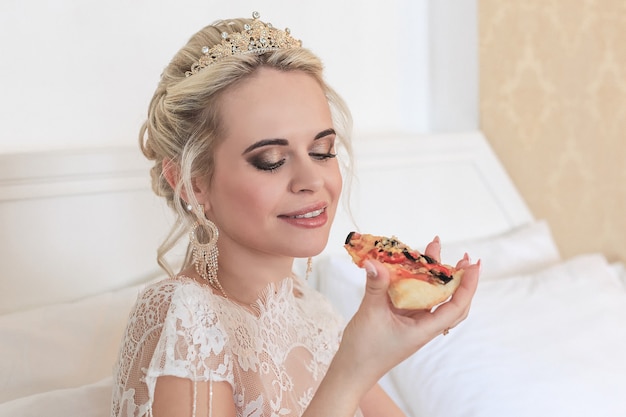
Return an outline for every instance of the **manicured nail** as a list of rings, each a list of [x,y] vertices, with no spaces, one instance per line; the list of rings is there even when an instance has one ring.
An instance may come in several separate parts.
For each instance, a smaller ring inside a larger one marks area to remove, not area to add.
[[[377,276],[377,271],[373,264],[370,261],[366,260],[363,265],[369,278],[376,278]]]

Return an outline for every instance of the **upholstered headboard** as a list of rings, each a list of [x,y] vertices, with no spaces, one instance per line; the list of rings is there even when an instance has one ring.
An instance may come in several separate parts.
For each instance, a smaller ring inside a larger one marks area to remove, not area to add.
[[[80,298],[145,280],[158,273],[155,254],[156,244],[166,231],[167,212],[149,190],[148,166],[136,149],[117,148],[28,153],[0,155],[0,227],[2,231],[0,239],[0,313]]]
[[[135,148],[96,149],[25,153],[0,155],[0,314],[75,299],[143,282],[163,273],[156,264],[156,249],[169,229],[169,209],[150,191],[148,165]],[[355,136],[356,175],[349,190],[352,194],[351,211],[355,224],[345,210],[339,211],[326,252],[341,252],[343,241],[350,229],[410,237],[411,242],[427,242],[437,233],[444,242],[460,241],[506,231],[532,220],[530,213],[482,135],[477,131],[455,134],[421,135],[384,134]]]

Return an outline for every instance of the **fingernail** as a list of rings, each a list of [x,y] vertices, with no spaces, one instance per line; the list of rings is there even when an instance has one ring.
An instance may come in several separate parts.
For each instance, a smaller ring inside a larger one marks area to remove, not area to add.
[[[437,235],[436,235],[433,240],[434,242],[439,243],[440,243],[440,237]]]
[[[366,260],[363,265],[369,278],[376,278],[377,276],[377,271],[373,264],[370,261]]]
[[[471,259],[468,253],[465,253],[464,255],[464,259],[469,262],[471,262]]]

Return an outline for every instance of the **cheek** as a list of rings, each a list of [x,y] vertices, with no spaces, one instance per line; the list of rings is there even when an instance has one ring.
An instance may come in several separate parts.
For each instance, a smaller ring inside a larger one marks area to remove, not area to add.
[[[220,213],[226,216],[232,213],[248,213],[247,218],[258,216],[272,209],[278,198],[280,188],[267,179],[257,175],[239,175],[236,173],[232,172],[228,174],[215,179],[216,188],[214,190],[213,199],[214,203],[213,206],[216,213]]]
[[[343,180],[340,169],[338,163],[335,162],[333,169],[329,173],[329,175],[326,181],[328,189],[337,196],[341,193],[343,185]]]
[[[328,175],[325,180],[325,187],[328,194],[331,198],[332,212],[334,220],[334,215],[337,210],[343,187],[343,179],[340,171],[337,166],[336,170],[331,171]]]

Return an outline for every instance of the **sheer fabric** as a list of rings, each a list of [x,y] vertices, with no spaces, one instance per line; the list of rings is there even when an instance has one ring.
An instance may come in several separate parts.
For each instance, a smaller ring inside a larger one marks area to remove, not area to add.
[[[210,288],[189,278],[179,277],[161,281],[146,288],[140,295],[130,317],[115,371],[111,416],[116,417],[133,417],[150,416],[157,377],[166,375],[186,378],[192,381],[226,381],[233,387],[237,416],[300,416],[306,408],[323,377],[338,347],[342,329],[342,321],[324,297],[296,278],[286,278],[278,283],[269,285],[251,309],[214,294]]]

